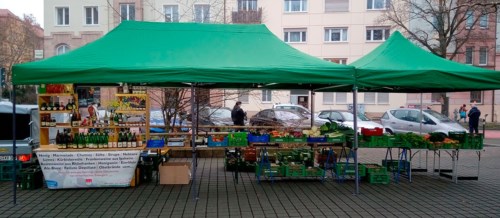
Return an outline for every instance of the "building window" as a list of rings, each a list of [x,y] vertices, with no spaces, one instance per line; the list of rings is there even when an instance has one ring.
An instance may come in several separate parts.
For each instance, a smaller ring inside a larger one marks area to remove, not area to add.
[[[488,61],[488,48],[486,47],[480,47],[479,54],[479,65],[483,65],[481,66],[487,65]]]
[[[70,50],[69,46],[66,44],[60,44],[62,45],[58,45],[56,48],[56,55],[59,55],[69,52]]]
[[[286,0],[284,1],[285,5],[285,12],[306,12],[307,10],[307,0]]]
[[[339,64],[341,64],[346,65],[347,63],[347,58],[324,58],[324,60],[332,62]]]
[[[349,11],[349,0],[325,0],[325,12],[345,12]]]
[[[366,92],[368,93],[364,93],[364,103],[367,104],[375,104],[376,100],[376,93],[374,92]]]
[[[135,20],[135,4],[120,4],[120,9],[121,21],[126,20]]]
[[[466,17],[466,24],[465,24],[467,29],[469,29],[473,26],[474,20],[474,12],[470,10],[468,10],[465,15]]]
[[[369,41],[383,41],[387,40],[390,35],[390,28],[388,27],[368,27],[366,31],[366,40]]]
[[[348,33],[348,29],[346,28],[325,28],[325,41],[328,42],[345,42],[347,41]]]
[[[367,0],[367,9],[370,10],[383,10],[387,9],[390,2],[390,0]]]
[[[347,102],[347,93],[345,92],[336,92],[336,103],[339,104],[346,104]]]
[[[56,7],[56,14],[57,18],[56,23],[58,25],[69,25],[69,7]]]
[[[238,10],[241,11],[256,11],[257,9],[257,0],[238,0]]]
[[[331,92],[323,92],[323,104],[333,104],[334,102],[334,96],[333,94],[335,93]]]
[[[285,29],[284,32],[284,41],[287,42],[306,42],[306,29]]]
[[[249,103],[249,95],[250,91],[248,90],[239,90],[238,95],[238,101],[241,101],[243,103]]]
[[[389,93],[377,93],[377,104],[389,104]]]
[[[473,64],[473,47],[466,47],[465,56],[465,64]]]
[[[480,18],[479,23],[480,28],[487,28],[488,26],[488,14],[486,13],[484,14],[482,14]]]
[[[482,103],[482,91],[471,91],[470,94],[470,103]]]
[[[272,91],[270,90],[262,90],[262,102],[271,102],[272,100]]]
[[[209,23],[210,21],[210,5],[204,4],[194,5],[195,11],[195,22],[200,23]]]
[[[97,25],[98,23],[98,7],[96,6],[92,6],[94,7],[85,7],[85,24],[90,25]]]
[[[164,8],[165,22],[179,22],[179,16],[178,9],[178,5],[164,5]]]

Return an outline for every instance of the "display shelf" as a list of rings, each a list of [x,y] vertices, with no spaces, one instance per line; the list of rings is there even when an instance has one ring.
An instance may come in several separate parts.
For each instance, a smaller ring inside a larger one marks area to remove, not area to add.
[[[42,114],[46,114],[61,113],[71,113],[74,111],[70,110],[40,110],[40,112],[38,113]]]
[[[146,114],[146,110],[116,110],[115,113],[130,114]]]
[[[146,94],[139,94],[127,93],[129,94],[122,93],[118,93],[114,95],[117,97],[148,97],[148,95]]]
[[[51,97],[66,96],[71,97],[77,94],[75,93],[45,93],[43,94],[38,94],[39,97]]]
[[[37,151],[35,152],[51,151],[70,152],[77,152],[96,151],[112,151],[131,150],[150,150],[145,147],[146,146],[136,147],[132,147],[112,148],[98,148],[100,149],[94,148],[87,148],[75,149],[73,148],[59,149],[57,145],[53,144],[50,144],[46,145],[40,145],[40,147],[34,151]]]

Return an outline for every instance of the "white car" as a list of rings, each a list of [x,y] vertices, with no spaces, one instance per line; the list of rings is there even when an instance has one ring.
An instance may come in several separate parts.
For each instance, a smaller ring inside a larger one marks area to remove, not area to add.
[[[320,126],[327,122],[333,121],[340,125],[343,125],[354,129],[354,115],[352,112],[344,110],[322,110],[315,118],[314,122],[316,126]],[[362,128],[367,128],[372,129],[377,127],[379,128],[383,128],[382,125],[371,120],[363,114],[358,114],[357,119],[357,125],[358,129],[357,132],[360,133]]]

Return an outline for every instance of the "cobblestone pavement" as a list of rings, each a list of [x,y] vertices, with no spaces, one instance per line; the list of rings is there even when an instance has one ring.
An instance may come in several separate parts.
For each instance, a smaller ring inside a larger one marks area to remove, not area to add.
[[[45,188],[34,190],[18,190],[18,205],[12,205],[12,183],[0,182],[0,217],[500,217],[500,147],[486,147],[481,154],[479,181],[460,181],[456,184],[432,172],[433,152],[414,153],[413,167],[425,167],[426,155],[428,172],[413,173],[413,183],[403,178],[396,184],[393,179],[389,185],[371,184],[361,180],[359,195],[354,195],[355,184],[352,179],[339,184],[330,177],[322,184],[319,179],[301,180],[278,180],[273,183],[265,181],[258,184],[254,173],[240,173],[238,185],[233,179],[233,173],[224,171],[222,159],[200,159],[197,174],[196,188],[199,192],[198,200],[193,199],[193,185],[156,185],[152,183],[144,183],[134,188],[51,190]],[[475,151],[461,151],[459,158],[459,175],[474,175],[477,171],[478,157]],[[387,151],[383,149],[359,149],[359,161],[367,163],[380,163]],[[451,167],[450,156],[442,151],[441,163],[442,169]],[[171,161],[187,161],[175,159]]]

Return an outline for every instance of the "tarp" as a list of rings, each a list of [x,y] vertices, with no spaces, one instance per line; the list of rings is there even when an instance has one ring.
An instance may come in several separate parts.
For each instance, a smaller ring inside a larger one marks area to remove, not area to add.
[[[417,46],[408,40],[400,33],[395,31],[388,40],[366,55],[349,65],[356,67],[356,80],[359,91],[364,92],[372,91],[379,92],[398,92],[402,93],[421,92],[441,92],[464,91],[483,90],[500,89],[500,72],[472,66],[448,60],[435,55]]]
[[[52,57],[45,60],[15,65],[13,69],[13,81],[14,85],[25,84],[41,84],[48,83],[111,84],[121,82],[168,86],[181,86],[186,83],[213,83],[220,87],[248,87],[253,88],[300,87],[309,89],[325,86],[344,84],[353,84],[354,67],[336,64],[302,53],[280,40],[262,24],[245,25],[227,24],[172,23],[124,21],[120,25],[98,40],[62,55]]]

